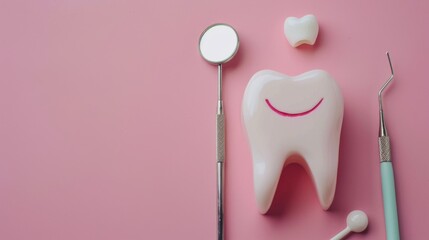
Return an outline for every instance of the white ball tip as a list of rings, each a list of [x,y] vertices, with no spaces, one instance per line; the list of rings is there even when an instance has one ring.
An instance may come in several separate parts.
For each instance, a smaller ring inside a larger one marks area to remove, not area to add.
[[[347,225],[350,229],[351,231],[356,232],[361,232],[365,230],[367,228],[368,224],[368,218],[365,212],[364,212],[360,210],[355,210],[350,213],[349,214],[347,218]]]

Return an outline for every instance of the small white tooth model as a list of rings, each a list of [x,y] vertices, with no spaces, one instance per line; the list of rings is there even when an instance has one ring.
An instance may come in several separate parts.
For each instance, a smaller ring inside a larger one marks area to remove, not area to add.
[[[242,115],[247,134],[253,160],[254,188],[259,211],[264,215],[269,209],[272,202],[283,167],[291,162],[289,156],[298,155],[302,156],[302,161],[297,163],[304,167],[313,180],[321,206],[325,210],[329,208],[333,200],[336,186],[340,134],[343,116],[343,98],[336,82],[328,73],[322,70],[314,70],[292,77],[270,70],[263,70],[255,74],[249,82],[245,91],[242,104]]]
[[[302,17],[301,18],[291,17],[286,18],[284,25],[284,33],[287,39],[291,46],[296,47],[301,46],[299,45],[305,44],[314,45],[318,35],[319,27],[316,17],[310,14]]]

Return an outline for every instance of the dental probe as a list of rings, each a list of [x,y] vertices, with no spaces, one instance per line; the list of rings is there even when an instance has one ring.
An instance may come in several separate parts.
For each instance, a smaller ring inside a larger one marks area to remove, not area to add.
[[[379,136],[378,140],[379,144],[379,149],[381,165],[382,191],[383,195],[384,211],[385,218],[386,236],[387,240],[400,240],[399,230],[397,210],[396,199],[394,176],[393,168],[391,158],[390,139],[388,135],[385,123],[382,100],[382,94],[386,87],[390,84],[394,77],[394,73],[389,53],[387,51],[387,55],[391,71],[391,75],[387,81],[383,85],[378,93],[379,109],[379,119],[380,121]]]

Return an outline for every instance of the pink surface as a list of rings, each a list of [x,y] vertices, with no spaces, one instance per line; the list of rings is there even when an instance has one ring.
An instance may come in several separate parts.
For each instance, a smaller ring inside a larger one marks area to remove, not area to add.
[[[429,1],[271,1],[162,1],[59,0],[27,1],[0,1],[0,239],[10,240],[81,239],[216,239],[216,190],[215,151],[216,69],[202,60],[197,51],[198,37],[207,25],[217,22],[227,22],[237,29],[241,42],[239,53],[224,69],[225,106],[227,121],[226,210],[226,239],[328,239],[344,227],[346,215],[355,208],[366,211],[371,221],[365,234],[353,235],[348,239],[385,239],[377,142],[378,120],[377,90],[390,74],[384,51],[390,50],[396,74],[395,80],[385,96],[385,113],[392,142],[397,188],[401,235],[405,239],[427,239],[429,164],[426,151],[429,133],[429,81],[427,75]],[[257,70],[272,69],[290,75],[295,75],[315,68],[325,69],[338,81],[345,99],[345,110],[336,196],[330,211],[324,212],[319,205],[314,188],[300,166],[285,167],[272,208],[267,216],[257,213],[253,190],[251,159],[240,117],[241,99],[247,82]],[[288,16],[302,16],[309,13],[316,15],[320,25],[320,33],[315,46],[290,47],[283,34],[283,21]]]

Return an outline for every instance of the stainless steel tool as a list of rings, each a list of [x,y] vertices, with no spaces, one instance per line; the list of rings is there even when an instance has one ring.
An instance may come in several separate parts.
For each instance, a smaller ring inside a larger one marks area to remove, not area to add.
[[[222,91],[222,65],[232,59],[238,50],[239,46],[239,40],[237,32],[230,25],[219,23],[210,26],[204,30],[200,37],[199,44],[200,55],[207,61],[218,66],[218,76],[217,107],[216,119],[217,129],[216,145],[217,153],[217,210],[218,219],[217,221],[218,225],[217,240],[224,240],[224,217],[223,219],[224,211],[223,203],[224,195],[224,173],[225,151],[225,117],[223,108]]]
[[[386,240],[400,240],[398,219],[396,199],[395,182],[394,177],[393,166],[391,160],[391,154],[390,139],[387,132],[384,115],[382,97],[383,92],[386,88],[392,81],[394,77],[394,73],[389,53],[387,51],[387,55],[391,71],[391,75],[388,79],[382,86],[378,94],[379,108],[379,147],[381,167],[382,188],[385,220],[386,232]]]

